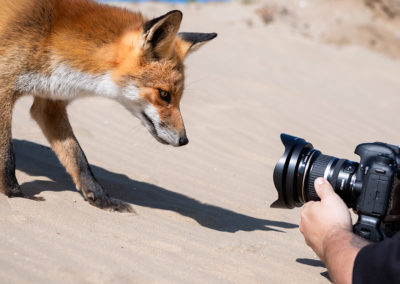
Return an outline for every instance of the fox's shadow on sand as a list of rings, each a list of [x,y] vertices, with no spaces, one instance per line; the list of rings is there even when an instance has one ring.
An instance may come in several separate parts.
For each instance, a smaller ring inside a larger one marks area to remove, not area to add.
[[[173,211],[196,220],[199,224],[205,227],[223,232],[250,231],[259,230],[284,232],[275,228],[282,228],[289,229],[299,227],[291,223],[261,219],[255,218],[213,205],[205,204],[179,193],[174,192],[148,183],[136,181],[131,179],[125,175],[111,172],[98,166],[90,165],[93,171],[95,176],[100,183],[111,196],[132,204],[154,208]],[[23,193],[31,197],[43,191],[62,191],[67,188],[74,192],[75,188],[70,178],[50,148],[42,145],[24,140],[18,140],[14,139],[13,143],[16,156],[16,165],[17,169],[31,176],[47,176],[51,181],[39,181],[28,182],[21,185]]]

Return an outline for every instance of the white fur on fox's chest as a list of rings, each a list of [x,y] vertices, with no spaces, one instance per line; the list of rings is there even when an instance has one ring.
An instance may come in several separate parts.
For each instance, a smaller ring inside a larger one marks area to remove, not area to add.
[[[64,64],[60,64],[53,69],[50,75],[44,75],[40,73],[33,72],[22,75],[18,78],[17,85],[17,89],[23,93],[24,93],[56,100],[71,100],[82,97],[96,95],[116,99],[122,96],[124,96],[132,100],[139,99],[138,88],[132,85],[128,87],[120,87],[112,80],[110,72],[96,75],[80,72],[73,69]]]

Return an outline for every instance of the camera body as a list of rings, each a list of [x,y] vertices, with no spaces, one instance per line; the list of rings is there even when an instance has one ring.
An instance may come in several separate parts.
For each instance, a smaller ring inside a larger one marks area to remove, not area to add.
[[[391,237],[395,232],[400,231],[400,147],[380,142],[359,144],[354,151],[360,158],[360,163],[323,154],[303,139],[285,134],[281,134],[281,139],[285,147],[285,152],[274,168],[274,183],[278,193],[278,200],[271,204],[271,208],[289,208],[300,207],[306,202],[319,199],[314,187],[315,178],[323,177],[329,181],[337,194],[341,197],[348,207],[353,209],[358,215],[358,219],[353,229],[356,234],[370,241],[379,241],[387,237]]]
[[[400,220],[400,197],[399,193],[400,163],[400,148],[396,146],[379,142],[373,143],[366,143],[358,145],[355,150],[355,153],[360,156],[360,163],[356,171],[351,185],[354,193],[355,200],[355,204],[350,204],[359,216],[357,222],[354,226],[354,232],[368,240],[375,241],[379,241],[386,237],[391,236],[398,228]]]

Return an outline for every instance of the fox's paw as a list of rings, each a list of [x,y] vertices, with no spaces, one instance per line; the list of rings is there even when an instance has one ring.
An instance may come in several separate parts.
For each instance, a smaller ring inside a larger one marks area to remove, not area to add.
[[[16,198],[16,197],[20,198],[24,198],[29,199],[35,201],[45,201],[45,199],[43,197],[39,196],[32,196],[28,194],[25,194],[21,191],[19,186],[8,190],[6,190],[5,194],[10,198]]]
[[[22,192],[19,186],[17,185],[10,188],[7,188],[5,191],[5,195],[6,195],[10,198],[18,197],[23,198],[27,197],[22,193]]]
[[[109,195],[104,195],[96,197],[95,197],[93,193],[89,193],[86,197],[90,204],[99,208],[112,211],[116,211],[126,213],[132,213],[136,214],[136,212],[131,205],[122,201],[108,196]]]

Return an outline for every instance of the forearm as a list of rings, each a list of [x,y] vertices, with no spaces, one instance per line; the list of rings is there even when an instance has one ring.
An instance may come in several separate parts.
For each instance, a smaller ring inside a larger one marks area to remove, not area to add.
[[[326,265],[333,283],[344,284],[348,284],[352,283],[352,277],[354,262],[357,255],[361,248],[369,244],[368,242],[351,232],[346,230],[339,230],[328,235],[324,241],[323,246],[323,261]]]

